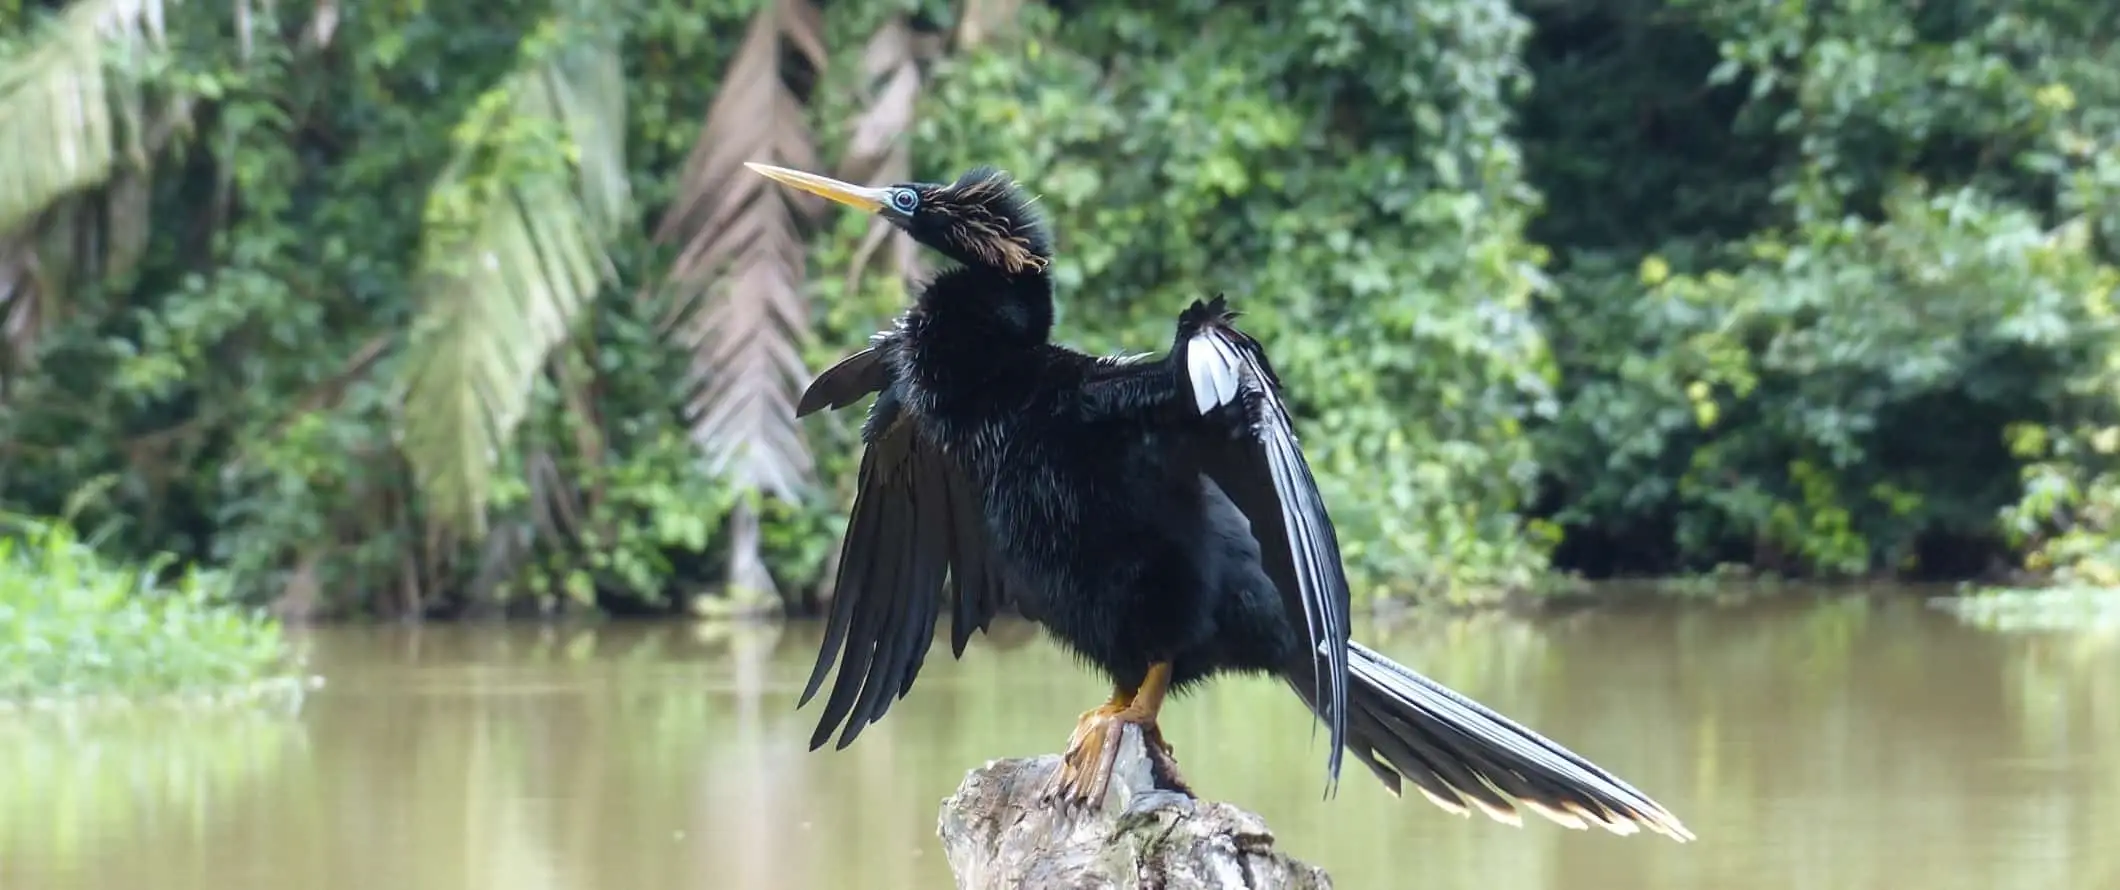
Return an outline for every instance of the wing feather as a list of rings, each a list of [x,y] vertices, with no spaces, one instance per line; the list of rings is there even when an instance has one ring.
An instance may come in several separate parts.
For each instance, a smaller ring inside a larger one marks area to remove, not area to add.
[[[994,616],[1012,601],[1007,587],[1002,563],[993,549],[978,494],[967,477],[959,471],[946,475],[951,533],[952,654],[961,657],[973,631],[987,631]]]
[[[797,413],[847,406],[874,392],[878,397],[862,430],[865,443],[824,638],[798,708],[817,695],[836,662],[839,668],[810,741],[813,751],[838,731],[837,748],[844,748],[910,690],[931,647],[946,594],[952,596],[952,655],[960,656],[973,629],[985,629],[1011,599],[970,479],[904,415],[882,354],[873,346],[842,360],[820,375],[805,394]]]
[[[1290,613],[1303,615],[1314,673],[1331,744],[1328,765],[1331,787],[1336,787],[1344,750],[1348,712],[1350,596],[1334,528],[1313,476],[1298,445],[1291,418],[1279,394],[1279,381],[1258,342],[1229,324],[1236,317],[1219,294],[1211,302],[1195,302],[1180,317],[1181,387],[1191,395],[1188,401],[1201,418],[1223,422],[1208,424],[1193,449],[1204,472],[1229,495],[1250,521],[1268,573],[1283,596]]]
[[[908,440],[895,428],[871,447],[894,459],[877,461],[878,474],[864,480],[853,511],[868,522],[851,526],[845,544],[851,557],[842,561],[839,585],[835,585],[833,608],[852,613],[844,647],[845,657],[810,744],[818,748],[843,720],[846,728],[837,747],[845,747],[866,725],[855,712],[863,687],[887,670],[889,640],[886,636],[895,621],[905,618],[901,602],[906,592],[900,573],[909,553],[920,546],[921,528],[911,522],[911,499],[903,489],[902,455]],[[867,538],[854,538],[857,526],[870,532]]]
[[[824,371],[806,388],[797,405],[796,417],[800,418],[825,408],[837,410],[885,388],[889,382],[889,370],[880,351],[873,346],[848,355]]]

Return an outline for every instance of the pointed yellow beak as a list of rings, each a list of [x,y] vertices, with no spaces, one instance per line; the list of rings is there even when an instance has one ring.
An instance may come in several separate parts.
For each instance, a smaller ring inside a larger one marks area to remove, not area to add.
[[[880,212],[888,200],[889,192],[885,189],[858,186],[814,174],[753,162],[745,162],[746,167],[779,183],[870,213]]]

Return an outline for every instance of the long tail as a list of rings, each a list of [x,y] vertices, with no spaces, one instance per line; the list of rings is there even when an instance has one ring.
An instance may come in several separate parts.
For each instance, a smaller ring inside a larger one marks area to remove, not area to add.
[[[1684,843],[1695,838],[1676,817],[1637,789],[1576,754],[1501,715],[1357,643],[1351,643],[1347,750],[1371,769],[1396,795],[1402,793],[1402,778],[1438,806],[1464,816],[1474,807],[1500,822],[1521,825],[1517,804],[1562,825],[1582,830],[1594,825],[1625,836],[1646,828]],[[1308,662],[1288,674],[1291,685],[1315,711],[1316,699],[1308,688]]]

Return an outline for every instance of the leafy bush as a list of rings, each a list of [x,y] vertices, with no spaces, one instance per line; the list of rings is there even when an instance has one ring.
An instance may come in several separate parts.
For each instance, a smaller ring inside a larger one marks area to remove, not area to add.
[[[0,538],[0,700],[61,699],[85,696],[133,698],[259,691],[272,681],[284,679],[288,653],[278,622],[229,602],[227,579],[223,573],[193,569],[169,579],[160,578],[161,562],[142,567],[112,565],[98,556],[66,523],[9,517]]]
[[[1963,577],[1991,573],[2015,555],[1997,516],[2020,498],[2026,455],[2011,452],[2011,431],[2113,424],[2120,402],[2105,380],[2120,340],[2112,309],[2120,181],[2120,61],[2114,20],[2089,4],[1980,0],[1943,4],[1728,4],[1678,0],[1596,7],[1542,4],[1538,22],[1552,52],[1533,55],[1542,90],[1527,105],[1527,150],[1551,211],[1533,231],[1560,247],[1559,296],[1540,307],[1563,374],[1559,419],[1536,433],[1549,484],[1543,510],[1567,530],[1558,562],[1593,572],[1671,573],[1735,564],[1801,576],[1917,575]],[[1608,85],[1606,97],[1578,104],[1585,79]]]
[[[2120,589],[2120,466],[2116,466],[2116,455],[2120,455],[2120,426],[2102,426],[2060,436],[2040,426],[2024,425],[2013,429],[2013,450],[2030,463],[2024,469],[2024,496],[2003,511],[2004,524],[2014,544],[2025,549],[2026,568],[2044,574],[2057,585]]]

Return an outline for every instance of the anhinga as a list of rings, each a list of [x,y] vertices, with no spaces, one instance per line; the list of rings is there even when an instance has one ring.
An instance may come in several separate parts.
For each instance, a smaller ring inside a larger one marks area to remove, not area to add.
[[[1091,356],[1054,344],[1050,238],[1025,193],[1003,172],[981,166],[950,182],[862,187],[780,167],[747,165],[780,183],[878,215],[959,264],[935,277],[895,326],[819,375],[800,400],[798,416],[876,395],[862,432],[865,447],[824,642],[800,704],[814,697],[841,650],[846,654],[810,746],[816,749],[843,723],[842,749],[911,688],[948,600],[954,654],[1008,602],[1109,677],[1115,690],[1107,703],[1081,715],[1049,792],[1075,805],[1104,799],[1123,724],[1141,728],[1159,780],[1185,790],[1156,719],[1166,697],[1224,672],[1264,673],[1283,679],[1330,728],[1329,783],[1336,783],[1343,749],[1362,761],[1396,794],[1407,781],[1441,808],[1520,824],[1515,801],[1561,824],[1630,834],[1644,827],[1682,841],[1693,837],[1672,814],[1627,783],[1534,732],[1348,639],[1349,594],[1332,525],[1293,432],[1277,378],[1261,345],[1237,329],[1221,294],[1180,313],[1172,347],[1163,358]]]

